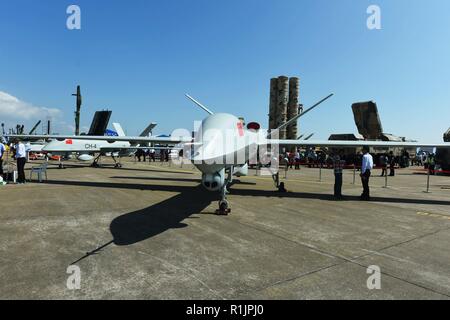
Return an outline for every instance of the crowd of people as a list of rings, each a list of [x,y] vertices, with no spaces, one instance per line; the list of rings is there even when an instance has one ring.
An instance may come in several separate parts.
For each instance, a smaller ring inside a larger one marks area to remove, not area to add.
[[[317,152],[314,150],[301,151],[298,149],[293,152],[286,151],[282,157],[280,154],[280,160],[284,160],[288,167],[292,169],[294,166],[296,170],[300,170],[300,165],[304,164],[311,168],[312,167],[319,167],[322,163],[322,165],[328,163],[327,161],[331,159],[323,152]]]
[[[156,158],[158,157],[161,162],[168,162],[170,159],[170,149],[162,149],[158,150],[158,154],[157,152],[154,148],[150,148],[148,149],[138,149],[135,153],[135,157],[137,158],[138,162],[142,162],[140,161],[146,162],[148,157],[150,163],[151,162],[156,162]]]
[[[305,165],[309,167],[322,167],[333,168],[335,177],[334,196],[336,200],[343,200],[342,194],[343,170],[346,166],[355,168],[360,174],[363,191],[360,198],[367,201],[370,200],[370,189],[369,184],[370,178],[373,174],[372,172],[376,165],[381,169],[381,177],[388,176],[392,177],[395,176],[397,167],[404,168],[413,165],[423,166],[428,170],[429,174],[434,175],[436,166],[436,159],[434,154],[425,153],[414,159],[410,159],[410,155],[407,151],[403,151],[400,155],[395,155],[393,151],[381,154],[371,155],[368,147],[364,147],[362,151],[356,154],[346,154],[341,150],[332,153],[328,153],[323,151],[308,150],[302,152],[298,149],[293,152],[286,152],[279,158],[284,161],[286,169],[295,167],[298,171],[301,165]],[[417,162],[418,157],[421,161]]]
[[[295,169],[299,170],[301,165],[305,165],[309,167],[325,167],[332,168],[334,164],[334,152],[329,153],[322,150],[317,151],[312,149],[311,150],[301,151],[297,149],[293,152],[285,152],[280,158],[280,163],[285,163],[289,169],[295,168]],[[406,150],[400,155],[395,155],[391,150],[389,153],[377,154],[373,155],[374,161],[375,164],[383,169],[382,176],[386,175],[389,168],[389,176],[395,176],[395,167],[405,168],[415,164],[415,160],[411,159],[409,154]],[[360,169],[363,157],[363,151],[355,154],[346,154],[341,151],[337,151],[345,162],[345,166],[356,166],[359,171]],[[433,155],[429,155],[428,159],[434,159]],[[426,165],[427,161],[425,159],[422,163]]]

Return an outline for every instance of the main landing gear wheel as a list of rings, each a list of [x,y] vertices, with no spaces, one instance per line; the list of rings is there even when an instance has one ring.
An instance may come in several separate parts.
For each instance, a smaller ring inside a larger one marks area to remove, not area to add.
[[[219,209],[215,211],[217,215],[228,215],[231,211],[228,206],[228,202],[226,200],[223,200],[219,201]]]
[[[115,168],[122,168],[122,164],[118,163],[116,163],[115,166]]]

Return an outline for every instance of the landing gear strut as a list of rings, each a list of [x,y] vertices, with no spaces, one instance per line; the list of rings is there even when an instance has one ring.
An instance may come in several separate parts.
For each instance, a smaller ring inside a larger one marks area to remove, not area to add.
[[[228,215],[231,211],[231,210],[228,205],[228,201],[225,199],[219,201],[219,209],[215,211],[217,215]]]
[[[230,210],[228,202],[226,198],[226,194],[228,193],[227,189],[228,183],[229,185],[232,181],[233,168],[230,168],[228,174],[228,178],[226,179],[224,184],[221,189],[221,199],[219,202],[219,209],[215,211],[217,215],[227,215],[232,211]]]
[[[59,160],[58,168],[61,169],[65,169],[62,159],[62,157],[60,157]]]
[[[116,161],[116,157],[115,159],[114,155],[111,154],[111,156],[115,164],[115,166],[113,167],[118,168],[122,168],[122,164],[120,162],[120,155],[119,157],[119,161]]]
[[[101,154],[97,156],[94,160],[91,166],[95,168],[98,168],[99,166],[98,162],[99,162],[101,155]]]
[[[282,192],[284,193],[288,191],[285,189],[285,185],[284,182],[281,182],[280,184],[279,173],[279,172],[276,173],[272,175],[272,176],[275,186],[278,190],[278,192]]]
[[[276,188],[278,188],[280,184],[279,177],[279,171],[276,172],[276,173],[272,175],[272,178],[274,182]]]

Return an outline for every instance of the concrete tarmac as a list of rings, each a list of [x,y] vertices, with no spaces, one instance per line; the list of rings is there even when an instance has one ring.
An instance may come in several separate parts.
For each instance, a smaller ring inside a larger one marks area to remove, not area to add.
[[[303,168],[299,171],[290,170],[286,179],[281,175],[289,192],[284,194],[275,192],[271,177],[256,176],[255,171],[235,182],[228,197],[232,211],[230,216],[215,216],[218,195],[204,190],[200,185],[201,174],[190,165],[180,166],[156,163],[137,163],[126,161],[123,169],[114,169],[109,165],[98,170],[76,162],[70,162],[67,169],[61,170],[52,165],[48,171],[48,182],[0,186],[0,299],[450,299],[450,177],[431,176],[430,193],[425,193],[427,177],[416,168],[399,170],[397,176],[388,180],[388,188],[384,188],[384,178],[374,176],[370,182],[373,201],[360,202],[361,185],[358,175],[354,185],[352,169],[344,173],[344,201],[334,201],[332,197],[334,178],[331,170],[322,170],[322,178],[319,182],[319,169]],[[68,278],[67,267],[72,264],[78,266],[81,272],[80,290],[72,290],[67,287]],[[381,289],[368,289],[368,266],[379,266]]]

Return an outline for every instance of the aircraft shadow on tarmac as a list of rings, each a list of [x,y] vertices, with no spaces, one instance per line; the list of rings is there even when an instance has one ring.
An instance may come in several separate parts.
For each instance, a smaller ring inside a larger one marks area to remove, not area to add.
[[[110,225],[110,230],[114,240],[114,244],[121,246],[126,246],[143,241],[170,229],[187,227],[187,225],[181,222],[192,215],[200,212],[210,205],[217,197],[215,194],[205,194],[203,187],[200,185],[195,187],[191,187],[175,196],[147,208],[122,215],[114,219]]]
[[[190,172],[184,171],[179,170],[181,171],[170,170],[170,168],[166,167],[161,167],[165,169],[160,170],[147,168],[127,168],[121,167],[123,168],[103,167],[101,166],[96,169],[113,169],[119,171],[133,171],[152,172],[164,173],[173,174],[178,174],[191,175],[195,173],[195,171]]]
[[[160,191],[178,192],[179,194],[147,208],[127,213],[116,218],[110,223],[110,231],[114,239],[87,254],[72,264],[74,264],[98,252],[113,243],[119,246],[128,246],[148,239],[173,228],[182,228],[188,226],[181,222],[193,214],[199,214],[214,201],[218,200],[218,194],[205,191],[202,185],[190,186],[170,185],[136,184],[101,182],[69,181],[48,180],[46,184],[110,188],[133,189],[137,190]],[[238,196],[269,197],[306,199],[313,199],[327,201],[335,201],[331,194],[293,192],[280,193],[276,191],[266,190],[230,189],[230,194]],[[436,200],[378,197],[372,197],[371,202],[400,203],[439,205],[450,205],[450,201]],[[359,196],[346,196],[344,201],[359,201]],[[160,180],[160,178],[151,178],[147,180]],[[234,183],[239,184],[239,180]]]
[[[192,215],[200,212],[206,208],[218,196],[212,193],[205,193],[201,185],[187,188],[175,196],[144,209],[131,212],[120,216],[114,219],[110,225],[110,229],[113,239],[90,252],[88,252],[82,257],[72,263],[72,265],[77,263],[92,255],[98,254],[102,250],[112,244],[120,246],[128,246],[146,240],[170,229],[183,228],[188,226],[181,222]]]

